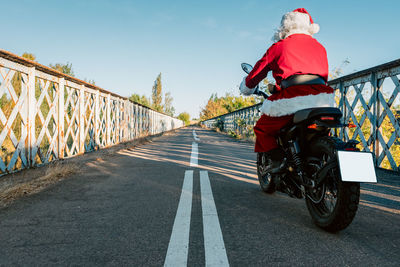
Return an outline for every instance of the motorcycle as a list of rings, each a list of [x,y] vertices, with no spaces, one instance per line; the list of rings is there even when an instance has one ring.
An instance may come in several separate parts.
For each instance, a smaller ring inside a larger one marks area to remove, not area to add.
[[[292,121],[281,130],[277,138],[278,145],[284,153],[284,158],[278,172],[270,173],[267,168],[268,159],[265,153],[257,153],[257,171],[260,187],[266,193],[271,194],[277,191],[285,193],[291,197],[300,199],[305,198],[306,205],[314,223],[319,227],[330,232],[336,232],[344,229],[351,224],[357,212],[360,195],[360,182],[377,182],[373,160],[372,153],[360,151],[356,146],[359,142],[355,140],[344,141],[332,135],[332,129],[344,127],[354,127],[354,125],[341,123],[342,113],[339,108],[327,107],[301,109],[295,113]],[[242,68],[248,75],[253,67],[246,63],[242,63]],[[254,94],[267,98],[269,95],[264,92],[257,87]]]

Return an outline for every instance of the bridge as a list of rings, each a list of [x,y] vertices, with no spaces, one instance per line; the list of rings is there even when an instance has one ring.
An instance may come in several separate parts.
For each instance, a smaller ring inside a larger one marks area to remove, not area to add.
[[[325,265],[372,265],[397,266],[400,262],[400,180],[396,150],[400,133],[395,108],[398,102],[400,66],[394,62],[331,81],[331,85],[337,89],[338,104],[344,112],[346,121],[356,124],[357,128],[336,133],[341,139],[358,138],[362,149],[374,152],[376,165],[393,171],[377,168],[379,184],[363,184],[359,210],[353,223],[345,230],[336,234],[325,233],[314,226],[303,201],[289,198],[283,194],[266,195],[259,189],[252,143],[197,126],[183,127],[182,122],[132,102],[127,99],[95,86],[65,75],[38,64],[1,50],[0,63],[2,101],[0,139],[2,150],[0,168],[3,175],[0,181],[29,180],[59,162],[72,165],[73,170],[57,183],[32,194],[25,188],[26,195],[0,210],[0,265],[83,265],[206,266]],[[220,125],[217,121],[223,121],[224,129],[231,133],[249,135],[251,119],[259,115],[256,106],[204,122],[211,128]],[[385,131],[386,123],[391,123],[392,129],[389,133]],[[386,90],[387,79],[394,84]],[[145,136],[145,142],[134,142]],[[370,98],[363,92],[369,89]]]

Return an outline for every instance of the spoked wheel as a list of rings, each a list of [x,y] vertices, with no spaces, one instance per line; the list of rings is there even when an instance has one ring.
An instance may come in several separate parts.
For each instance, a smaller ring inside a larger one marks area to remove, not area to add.
[[[331,232],[339,231],[347,227],[352,221],[355,216],[358,207],[360,191],[360,184],[353,182],[341,182],[338,164],[336,159],[334,142],[328,137],[324,137],[317,140],[311,147],[311,151],[306,166],[307,172],[310,174],[322,169],[326,172],[326,178],[319,188],[308,190],[306,200],[307,207],[315,224],[321,228]]]
[[[266,166],[268,162],[268,160],[265,153],[260,152],[258,153],[257,154],[257,170],[258,178],[260,185],[261,189],[265,192],[270,194],[276,191],[274,181],[271,174],[267,172],[267,168]]]

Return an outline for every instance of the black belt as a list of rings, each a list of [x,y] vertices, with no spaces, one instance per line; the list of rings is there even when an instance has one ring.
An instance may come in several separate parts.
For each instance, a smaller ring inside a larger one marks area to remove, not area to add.
[[[291,86],[298,85],[317,84],[326,84],[325,80],[321,77],[317,75],[303,74],[301,75],[293,75],[284,80],[282,80],[281,84],[281,88],[285,89]]]

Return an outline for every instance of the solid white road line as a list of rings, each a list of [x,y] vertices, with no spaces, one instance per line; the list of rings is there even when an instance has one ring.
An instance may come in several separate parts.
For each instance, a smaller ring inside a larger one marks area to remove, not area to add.
[[[189,243],[189,238],[190,224],[192,203],[193,183],[193,170],[186,170],[182,190],[177,212],[174,223],[170,240],[164,264],[164,266],[187,266],[188,253]]]
[[[207,171],[200,171],[201,200],[202,207],[203,221],[204,246],[205,248],[205,258],[206,266],[229,266],[229,264],[223,239],[216,208]]]
[[[198,144],[194,142],[192,144],[192,148],[190,160],[190,166],[193,167],[198,167]]]

